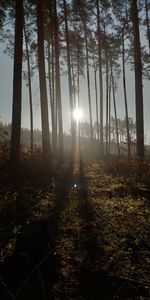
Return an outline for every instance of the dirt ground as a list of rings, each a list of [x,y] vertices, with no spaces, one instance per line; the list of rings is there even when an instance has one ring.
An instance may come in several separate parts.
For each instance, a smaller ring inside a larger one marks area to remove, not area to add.
[[[25,223],[17,234],[13,253],[6,258],[0,265],[0,278],[1,282],[0,295],[1,299],[33,299],[76,300],[121,299],[137,299],[142,300],[150,299],[150,256],[149,235],[150,229],[149,196],[142,195],[141,189],[131,188],[128,181],[121,176],[113,176],[104,172],[99,163],[75,164],[65,171],[60,179],[53,178],[53,187],[49,188],[42,194],[39,206],[34,210],[32,220]],[[13,239],[12,238],[6,248],[12,248]]]

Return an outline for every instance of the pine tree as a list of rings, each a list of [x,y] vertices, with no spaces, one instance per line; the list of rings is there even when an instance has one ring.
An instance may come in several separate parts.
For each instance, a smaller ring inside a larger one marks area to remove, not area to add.
[[[142,72],[141,51],[140,37],[139,28],[139,20],[138,13],[137,0],[132,0],[131,2],[132,16],[133,27],[134,43],[134,59],[135,79],[135,87],[136,107],[136,127],[137,147],[137,156],[141,159],[145,158],[144,157],[144,127],[143,106],[143,91],[142,76]]]
[[[19,166],[20,150],[20,144],[21,122],[21,112],[22,90],[22,66],[23,44],[23,21],[24,17],[23,8],[23,0],[16,0],[16,4],[15,29],[15,36],[14,57],[14,63],[13,84],[13,97],[12,118],[11,140],[10,155],[11,171],[15,171],[17,172]]]
[[[45,69],[44,48],[44,41],[43,20],[43,11],[42,0],[37,0],[37,23],[38,43],[38,58],[39,72],[40,92],[41,110],[42,130],[42,136],[43,156],[43,164],[44,172],[47,172],[46,173],[50,171],[50,136],[49,132],[48,111],[48,102],[47,98],[46,79]]]

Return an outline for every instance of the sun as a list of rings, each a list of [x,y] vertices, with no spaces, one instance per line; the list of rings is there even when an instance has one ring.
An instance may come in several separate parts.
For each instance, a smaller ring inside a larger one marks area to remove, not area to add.
[[[76,108],[73,112],[73,118],[78,122],[81,120],[82,116],[82,110],[78,108]]]

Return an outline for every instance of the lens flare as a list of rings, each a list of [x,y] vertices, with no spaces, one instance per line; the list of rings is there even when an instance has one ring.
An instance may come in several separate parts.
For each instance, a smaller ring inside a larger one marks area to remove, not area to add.
[[[82,116],[82,112],[81,109],[77,108],[73,111],[73,116],[74,118],[77,122],[81,120]]]

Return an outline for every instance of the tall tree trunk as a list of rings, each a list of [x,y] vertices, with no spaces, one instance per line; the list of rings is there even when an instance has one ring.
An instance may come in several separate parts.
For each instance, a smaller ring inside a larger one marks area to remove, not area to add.
[[[108,96],[109,96],[108,94],[109,90],[108,92],[109,88],[108,77],[109,74],[108,73],[108,56],[107,49],[107,45],[105,45],[105,51],[106,67],[106,158],[108,155],[108,117],[109,119],[108,115],[109,113],[108,109],[109,111],[109,107],[108,100],[109,102]]]
[[[66,42],[67,54],[67,58],[68,76],[68,81],[69,91],[70,107],[70,111],[71,127],[72,145],[72,155],[74,151],[75,135],[75,129],[73,117],[73,109],[74,111],[73,102],[72,84],[71,67],[70,49],[69,40],[68,23],[68,16],[66,0],[63,0],[64,9],[65,25],[65,36]]]
[[[10,154],[10,160],[12,171],[15,170],[15,173],[16,172],[19,166],[20,146],[21,123],[21,111],[22,89],[22,66],[23,44],[23,0],[16,0],[16,7],[15,28],[15,36],[14,57],[14,61],[13,82],[13,96],[12,117],[11,139]]]
[[[147,33],[147,37],[149,46],[149,54],[150,52],[150,33],[149,18],[148,8],[148,4],[147,0],[145,0],[145,4],[146,18]]]
[[[98,49],[99,67],[99,79],[100,97],[100,157],[103,158],[104,154],[104,148],[103,131],[103,85],[102,68],[102,62],[101,51],[102,53],[101,44],[101,37],[100,20],[100,13],[99,4],[99,0],[96,0],[97,16],[97,22],[98,40]]]
[[[77,61],[77,104],[80,111],[81,102],[80,104],[80,62],[79,47],[79,39],[78,42],[78,46]],[[81,144],[80,129],[80,119],[79,121],[78,128],[79,144],[79,155],[81,159]]]
[[[137,156],[141,159],[145,158],[144,157],[144,128],[143,107],[143,100],[142,73],[141,52],[140,38],[139,29],[138,8],[137,10],[137,0],[132,0],[132,18],[133,24],[134,44],[134,57],[135,77],[135,87],[136,107],[136,127],[137,147]]]
[[[51,44],[52,60],[52,89],[53,107],[53,134],[52,138],[53,144],[53,154],[57,153],[57,134],[58,130],[57,121],[58,123],[57,108],[58,106],[56,94],[56,67],[55,50],[55,30],[54,26],[55,22],[54,2],[54,0],[52,0],[52,6],[50,2],[50,16],[51,20],[52,34],[51,38],[52,42]]]
[[[33,107],[32,94],[31,77],[31,75],[30,60],[29,53],[28,40],[26,30],[25,23],[24,26],[24,32],[26,48],[27,61],[28,77],[29,96],[30,115],[30,151],[31,159],[33,159]]]
[[[111,70],[112,86],[113,97],[114,109],[115,118],[116,130],[116,136],[117,142],[118,154],[120,157],[120,152],[119,141],[119,137],[118,122],[117,116],[116,103],[115,90],[115,86],[113,73],[112,62],[111,63]]]
[[[53,32],[52,45],[52,83],[53,99],[53,104],[54,112],[53,110],[54,117],[53,115],[54,121],[54,127],[53,144],[53,152],[56,153],[57,151],[57,134],[58,130],[57,125],[57,106],[56,89],[56,72],[55,55],[54,38],[54,34]]]
[[[42,131],[42,136],[43,156],[43,164],[44,170],[46,173],[50,171],[50,136],[49,132],[48,111],[48,102],[47,98],[46,79],[45,69],[44,48],[44,42],[43,21],[43,13],[42,0],[37,0],[37,21],[38,41],[38,55],[39,73],[40,91],[41,111]]]
[[[130,144],[130,140],[129,125],[128,108],[127,97],[126,84],[126,80],[125,63],[125,57],[124,40],[124,29],[123,27],[122,34],[122,64],[123,80],[124,95],[125,111],[126,126],[127,132],[127,137],[128,153],[128,157],[132,156],[131,155]]]
[[[50,36],[49,34],[48,41],[48,60],[47,58],[48,66],[48,75],[49,91],[50,104],[51,114],[51,120],[52,136],[52,148],[55,154],[56,151],[54,149],[55,142],[54,141],[55,137],[54,132],[55,132],[54,125],[54,100],[53,96],[54,96],[53,90],[53,86],[52,79],[53,78],[52,73],[52,63],[53,65],[51,53],[50,50],[51,52],[51,47],[52,45],[50,43]],[[51,40],[53,43],[52,39]]]
[[[108,93],[108,88],[109,90],[108,81],[108,60],[106,63],[106,158],[108,155],[108,123],[109,115],[108,117],[109,111],[109,105],[108,100],[109,102]]]
[[[77,93],[78,97],[77,95],[78,99],[78,105],[80,108],[80,63],[79,48],[79,40],[78,42],[78,47],[77,62]]]
[[[89,66],[89,58],[88,47],[87,34],[87,30],[86,25],[84,20],[83,22],[85,34],[85,39],[86,55],[86,60],[87,76],[87,80],[88,94],[89,110],[90,123],[91,139],[91,143],[93,143],[93,129],[92,114],[91,96],[90,81]]]
[[[111,83],[112,79],[111,81],[111,75],[110,75],[109,90],[109,120],[108,124],[109,122],[108,128],[109,142],[109,147],[108,150],[109,148],[108,152],[110,156],[111,146]]]
[[[54,30],[55,48],[55,55],[56,73],[56,96],[58,107],[58,117],[59,135],[59,159],[60,157],[62,161],[63,159],[64,154],[63,137],[63,130],[62,115],[62,111],[61,94],[61,89],[60,74],[60,70],[59,53],[60,49],[59,48],[59,43],[58,28],[57,11],[56,0],[54,0]]]
[[[104,25],[104,29],[105,41],[104,39],[105,47],[105,68],[106,72],[105,70],[106,74],[106,133],[105,131],[106,135],[106,158],[108,155],[108,123],[109,105],[108,100],[109,100],[108,98],[109,94],[108,96],[109,88],[109,84],[108,80],[109,76],[108,72],[109,74],[108,67],[108,54],[107,43],[107,39],[105,27],[105,23]]]
[[[99,125],[98,110],[98,99],[97,84],[97,71],[95,68],[94,73],[94,78],[95,88],[95,92],[96,106],[96,123],[97,127],[96,125],[97,131],[97,138],[99,143]]]
[[[70,53],[71,63],[71,67],[72,81],[72,86],[73,100],[73,107],[76,107],[76,91],[75,76],[74,67],[73,54],[71,50]]]

